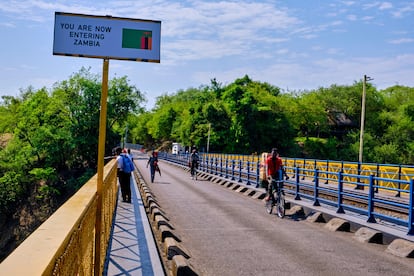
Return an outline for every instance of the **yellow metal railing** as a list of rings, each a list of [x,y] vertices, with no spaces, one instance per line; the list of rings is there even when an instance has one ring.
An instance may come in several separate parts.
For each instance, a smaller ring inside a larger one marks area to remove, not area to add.
[[[382,179],[377,181],[377,186],[396,189],[409,190],[409,184],[398,184],[398,181],[392,181],[395,180],[410,181],[410,179],[414,177],[414,167],[405,166],[379,165],[367,163],[361,163],[359,168],[357,162],[348,162],[308,159],[298,159],[282,157],[284,164],[287,169],[288,173],[294,173],[294,168],[297,167],[301,169],[300,173],[302,177],[314,177],[316,168],[321,173],[320,177],[324,177],[328,181],[338,181],[338,174],[341,170],[343,174],[343,181],[351,183],[357,183],[368,184],[368,179],[360,176],[368,176],[373,174]],[[224,161],[225,159],[246,162],[265,162],[260,160],[261,155],[251,154],[253,155],[226,154],[214,153],[202,154],[210,160],[212,159],[223,163],[220,165],[224,166]],[[255,169],[255,164],[249,164],[252,166],[251,171]],[[242,164],[242,166],[246,166],[246,164]]]
[[[94,275],[95,233],[96,209],[98,200],[97,195],[97,175],[95,175],[73,196],[66,202],[47,220],[34,232],[0,264],[0,275]],[[100,271],[103,270],[117,197],[117,168],[115,160],[111,160],[104,168],[102,198],[101,223]]]
[[[331,181],[339,180],[336,173],[341,171],[345,174],[354,175],[352,176],[344,176],[343,180],[346,182],[355,182],[359,181],[362,183],[368,184],[368,179],[364,178],[358,179],[358,163],[331,161],[317,161],[310,159],[304,159],[298,160],[287,158],[284,161],[286,166],[291,168],[298,167],[307,170],[301,173],[309,177],[313,177],[316,169],[320,170],[321,174]],[[408,167],[402,167],[401,169],[397,166],[393,166],[370,164],[361,163],[359,176],[368,176],[373,174],[385,180],[378,180],[378,185],[381,186],[391,188],[399,188],[394,180],[410,181],[410,180],[414,175],[414,168]],[[402,184],[399,189],[408,190],[410,184]],[[330,172],[328,174],[323,172]],[[391,179],[388,181],[385,179]]]

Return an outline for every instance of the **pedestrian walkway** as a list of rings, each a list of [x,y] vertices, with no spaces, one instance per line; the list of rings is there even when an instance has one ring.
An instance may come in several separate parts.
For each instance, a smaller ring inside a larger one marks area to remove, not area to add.
[[[163,268],[154,239],[143,204],[142,199],[137,187],[134,177],[131,178],[132,203],[123,202],[119,190],[118,195],[118,200],[112,233],[109,243],[108,251],[103,275],[107,275],[111,276],[116,275],[165,275]]]

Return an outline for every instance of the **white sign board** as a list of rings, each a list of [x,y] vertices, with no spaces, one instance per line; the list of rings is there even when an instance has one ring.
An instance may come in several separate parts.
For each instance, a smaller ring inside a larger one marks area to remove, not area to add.
[[[53,55],[59,55],[114,59],[153,62],[160,63],[160,44],[161,22],[157,21],[136,19],[121,18],[108,16],[97,16],[67,13],[55,12],[55,19],[54,32]]]

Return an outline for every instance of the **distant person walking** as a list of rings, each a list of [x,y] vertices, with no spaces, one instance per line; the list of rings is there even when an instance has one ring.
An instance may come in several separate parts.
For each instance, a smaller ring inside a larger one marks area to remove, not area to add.
[[[129,149],[128,148],[127,153],[130,158],[132,162],[133,160],[133,154],[131,153],[131,149]]]
[[[154,151],[153,151],[147,163],[147,167],[146,165],[147,169],[149,164],[150,168],[150,172],[151,182],[152,184],[154,181],[155,175],[155,171],[159,171],[161,177],[161,173],[158,166],[158,156],[156,152]]]

